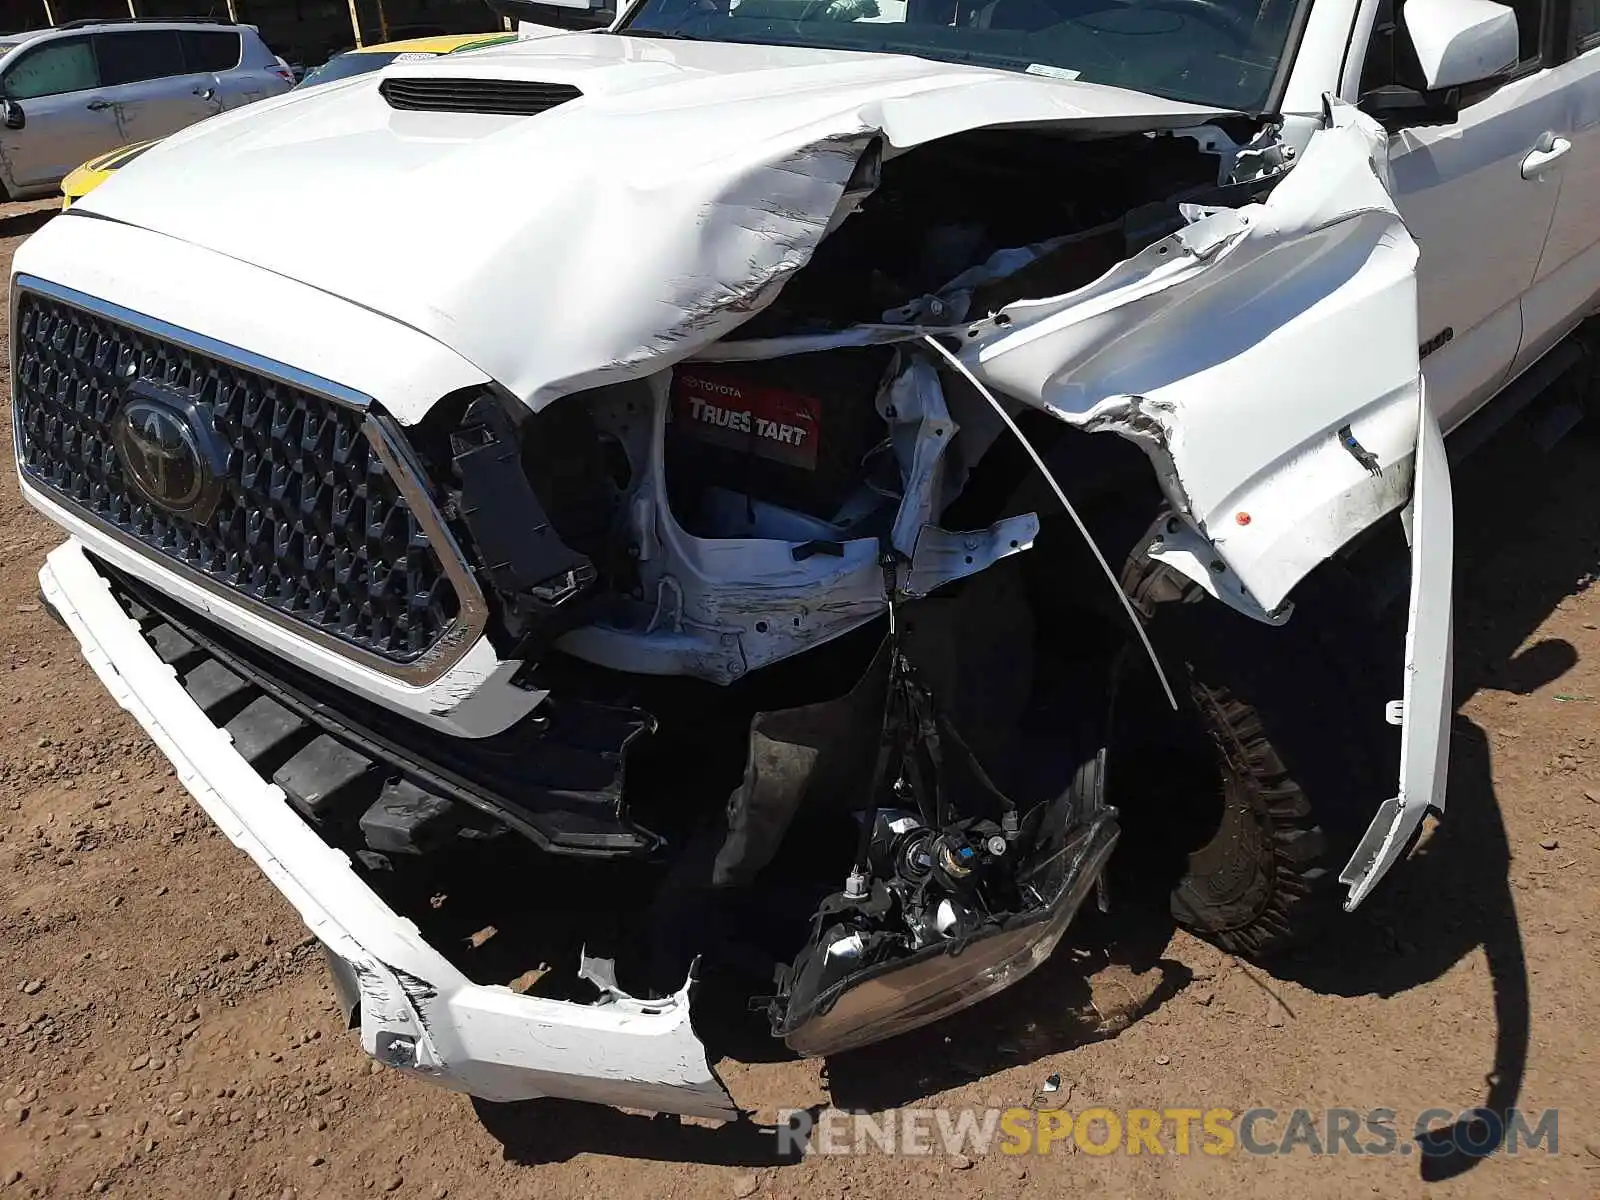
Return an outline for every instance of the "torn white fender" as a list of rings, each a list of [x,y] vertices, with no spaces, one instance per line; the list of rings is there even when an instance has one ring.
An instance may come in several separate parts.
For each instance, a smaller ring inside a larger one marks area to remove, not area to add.
[[[1267,624],[1279,625],[1285,623],[1293,613],[1293,603],[1286,601],[1270,613],[1260,607],[1232,569],[1219,554],[1216,548],[1187,515],[1161,514],[1151,525],[1141,542],[1143,555],[1168,567],[1194,582],[1210,596]]]
[[[1174,507],[1214,551],[1234,585],[1218,589],[1208,554],[1177,555],[1170,561],[1226,601],[1260,619],[1275,613],[1304,574],[1409,496],[1419,383],[1415,274],[1417,250],[1384,186],[1386,136],[1376,124],[1347,105],[1333,104],[1331,125],[1313,138],[1299,164],[1260,205],[1190,214],[1193,222],[1074,292],[1051,299],[1019,302],[968,328],[962,358],[986,382],[1086,430],[1116,432],[1145,448]]]
[[[1425,401],[1419,404],[1420,429],[1416,452],[1415,491],[1408,511],[1412,561],[1408,629],[1405,647],[1399,792],[1383,804],[1339,878],[1350,888],[1344,906],[1352,911],[1411,846],[1428,811],[1444,809],[1448,770],[1449,728],[1453,706],[1453,521],[1451,480],[1441,430]]]

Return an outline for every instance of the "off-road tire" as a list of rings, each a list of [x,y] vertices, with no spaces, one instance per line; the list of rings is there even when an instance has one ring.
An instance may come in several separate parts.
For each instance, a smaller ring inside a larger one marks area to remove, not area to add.
[[[1337,586],[1310,590],[1288,625],[1276,630],[1232,611],[1213,599],[1147,603],[1148,630],[1180,701],[1181,736],[1195,739],[1197,765],[1210,757],[1209,796],[1199,788],[1167,795],[1164,803],[1207,806],[1214,819],[1176,867],[1169,908],[1177,923],[1231,952],[1254,959],[1268,958],[1316,938],[1339,907],[1338,874],[1373,811],[1394,790],[1398,734],[1382,720],[1384,699],[1399,694],[1400,631],[1383,630]],[[1129,820],[1162,820],[1162,807],[1145,802],[1127,814]],[[1151,713],[1148,694],[1117,722],[1145,720]],[[1120,803],[1117,763],[1109,776],[1114,803]],[[1150,677],[1149,665],[1133,659],[1131,667]],[[1130,846],[1139,846],[1138,830],[1131,830]]]
[[[1224,688],[1212,688],[1195,679],[1191,697],[1221,759],[1222,816],[1214,837],[1189,855],[1188,868],[1171,892],[1170,905],[1174,920],[1232,952],[1253,958],[1266,957],[1304,943],[1317,933],[1336,901],[1333,889],[1338,866],[1327,855],[1331,839],[1317,820],[1310,800],[1282,762],[1256,710]]]

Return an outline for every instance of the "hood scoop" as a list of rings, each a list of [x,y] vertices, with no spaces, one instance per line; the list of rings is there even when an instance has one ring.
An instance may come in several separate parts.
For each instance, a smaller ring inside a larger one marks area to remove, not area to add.
[[[399,110],[474,113],[529,116],[537,114],[582,96],[580,89],[569,84],[453,77],[404,78],[391,76],[380,83],[380,93],[392,108]]]

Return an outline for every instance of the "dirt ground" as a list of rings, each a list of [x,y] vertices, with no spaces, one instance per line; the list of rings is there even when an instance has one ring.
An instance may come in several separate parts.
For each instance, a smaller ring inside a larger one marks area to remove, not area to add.
[[[339,1020],[316,948],[285,903],[191,802],[151,744],[109,699],[37,599],[36,569],[59,535],[21,503],[9,462],[0,478],[0,1197],[97,1193],[133,1197],[530,1197],[596,1195],[808,1197],[1109,1196],[1600,1196],[1600,934],[1600,588],[1600,437],[1577,435],[1548,455],[1516,447],[1492,449],[1457,476],[1457,708],[1448,815],[1380,892],[1324,945],[1267,975],[1178,932],[1139,896],[1081,931],[1038,973],[997,1000],[889,1045],[826,1062],[722,1062],[723,1077],[757,1122],[720,1128],[553,1101],[484,1106],[371,1067]],[[1088,1154],[781,1158],[766,1123],[779,1108],[1000,1107],[1029,1104],[1052,1075],[1068,1107],[1394,1108],[1405,1150],[1415,1114],[1427,1108],[1559,1109],[1559,1151],[1469,1157]],[[0,262],[49,215],[47,204],[0,208]]]

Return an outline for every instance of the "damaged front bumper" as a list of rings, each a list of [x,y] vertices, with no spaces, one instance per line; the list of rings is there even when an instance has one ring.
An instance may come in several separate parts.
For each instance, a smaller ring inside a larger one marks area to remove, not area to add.
[[[354,987],[363,1048],[382,1062],[448,1088],[499,1102],[547,1096],[726,1120],[739,1115],[690,1024],[691,982],[671,997],[644,1002],[603,986],[599,1002],[587,1005],[519,994],[506,987],[474,984],[423,939],[414,923],[394,911],[359,878],[345,855],[326,844],[289,805],[281,789],[263,779],[201,710],[124,611],[76,539],[53,550],[40,573],[41,593],[78,640],[82,653],[120,705],[133,716],[168,757],[185,786],[233,843],[245,851],[293,906]]]

